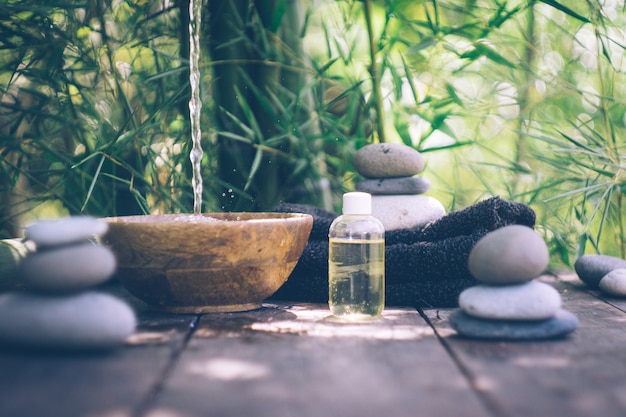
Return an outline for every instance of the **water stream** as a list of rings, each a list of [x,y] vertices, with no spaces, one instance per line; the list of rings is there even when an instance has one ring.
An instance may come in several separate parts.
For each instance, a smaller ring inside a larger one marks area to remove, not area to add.
[[[202,12],[202,0],[190,0],[189,9],[190,14],[189,25],[189,43],[190,41],[189,58],[191,96],[189,103],[192,143],[192,147],[190,153],[190,158],[193,172],[192,183],[194,198],[194,214],[202,214],[202,201],[203,187],[201,171],[201,163],[203,155],[203,150],[201,144],[201,133],[200,118],[202,106],[202,102],[200,98],[200,85],[201,77],[199,65],[200,51],[201,16]]]

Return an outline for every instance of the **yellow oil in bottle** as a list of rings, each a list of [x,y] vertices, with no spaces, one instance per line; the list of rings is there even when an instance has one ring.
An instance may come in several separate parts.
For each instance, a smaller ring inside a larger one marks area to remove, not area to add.
[[[329,304],[331,312],[336,318],[348,321],[366,321],[379,317],[383,311],[385,296],[385,284],[384,275],[385,271],[384,254],[385,250],[384,239],[355,239],[329,238]]]

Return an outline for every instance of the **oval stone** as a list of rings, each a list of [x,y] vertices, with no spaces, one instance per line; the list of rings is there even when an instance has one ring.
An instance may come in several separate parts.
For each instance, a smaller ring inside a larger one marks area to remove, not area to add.
[[[547,284],[537,281],[533,281],[514,285],[500,286],[480,285],[466,289],[459,295],[459,306],[466,313],[476,317],[501,320],[540,320],[549,318],[555,314],[561,306],[561,297],[557,290]]]
[[[561,309],[557,311],[555,315],[548,319],[536,321],[502,320],[496,320],[477,318],[470,315],[459,309],[451,313],[449,320],[451,326],[461,335],[470,338],[498,340],[540,340],[560,338],[565,337],[577,329],[579,322],[577,317],[571,312]]]
[[[43,250],[30,254],[23,259],[18,268],[18,274],[29,289],[48,292],[67,292],[81,290],[101,284],[111,277],[116,268],[116,259],[111,249],[88,242],[86,243]]]
[[[420,177],[399,177],[395,178],[372,179],[358,182],[355,185],[356,190],[374,195],[410,195],[423,194],[430,190],[431,183],[428,179]]]
[[[468,261],[469,272],[479,281],[489,284],[511,284],[525,282],[535,278],[545,271],[549,261],[549,253],[546,243],[532,228],[520,225],[510,225],[492,231],[478,241],[470,253]]]
[[[108,294],[89,292],[74,295],[54,296],[40,294],[11,292],[0,295],[0,340],[12,346],[36,349],[71,350],[99,350],[117,348],[135,331],[136,319],[134,312],[125,302]]]
[[[433,197],[420,195],[384,196],[372,196],[372,215],[380,221],[387,231],[406,228],[420,227],[425,225],[444,216],[446,212],[443,204]]]
[[[385,143],[377,143],[368,145],[358,150],[353,157],[353,163],[354,167],[358,173],[367,178],[377,178],[406,177],[413,176],[421,172],[424,167],[424,160],[421,154],[415,149],[403,144]]]
[[[600,289],[608,294],[621,297],[626,297],[626,269],[622,268],[618,268],[613,270],[607,274],[600,280],[599,285]]]
[[[27,228],[25,232],[25,238],[34,241],[38,248],[43,247],[57,246],[70,244],[78,242],[103,235],[108,229],[108,223],[102,220],[87,216],[73,216],[58,219],[42,220],[35,223]]]
[[[577,259],[574,265],[575,270],[580,279],[591,288],[598,288],[601,279],[610,272],[619,268],[626,268],[626,260],[616,257],[605,255],[595,255],[583,255]]]

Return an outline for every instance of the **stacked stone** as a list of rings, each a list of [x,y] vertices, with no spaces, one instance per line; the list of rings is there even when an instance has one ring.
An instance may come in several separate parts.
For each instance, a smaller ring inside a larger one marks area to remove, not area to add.
[[[47,220],[36,223],[26,230],[26,238],[34,244],[36,250],[26,255],[18,266],[17,276],[26,290],[9,292],[0,295],[0,341],[11,346],[35,349],[58,350],[104,350],[120,346],[135,329],[136,319],[134,312],[125,302],[114,296],[92,289],[110,279],[116,267],[115,257],[109,249],[91,240],[105,233],[108,227],[106,222],[88,217],[69,217],[57,220]]]
[[[432,197],[421,195],[430,190],[430,182],[425,178],[418,176],[424,170],[424,159],[418,151],[406,145],[399,144],[380,143],[365,146],[356,152],[353,159],[353,164],[357,172],[366,179],[356,183],[355,190],[372,194],[372,215],[381,221],[386,230],[392,230],[422,226],[445,215],[445,208],[438,200]]]
[[[486,235],[475,245],[470,254],[468,262],[469,272],[483,284],[464,290],[459,297],[459,308],[450,315],[450,325],[461,335],[474,338],[510,340],[536,340],[563,337],[575,330],[579,324],[576,315],[561,308],[561,295],[551,286],[535,279],[543,273],[548,264],[549,258],[548,248],[542,238],[531,228],[519,225],[511,225],[496,230]]]
[[[580,279],[589,287],[593,289],[599,289],[607,294],[618,297],[626,297],[626,260],[617,257],[605,255],[582,255],[575,263],[574,268]]]

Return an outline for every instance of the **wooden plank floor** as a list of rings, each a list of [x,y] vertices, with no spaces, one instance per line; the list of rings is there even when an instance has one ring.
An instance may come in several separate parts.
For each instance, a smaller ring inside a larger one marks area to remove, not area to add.
[[[268,304],[260,310],[245,313],[193,315],[173,315],[151,312],[129,298],[140,317],[140,327],[124,348],[105,355],[51,354],[0,349],[0,417],[97,417],[286,416],[434,416],[541,417],[563,415],[571,417],[596,415],[606,417],[626,415],[626,300],[611,299],[586,289],[575,276],[562,274],[558,278],[547,276],[541,278],[561,291],[565,308],[579,316],[580,328],[567,339],[538,342],[486,342],[459,338],[448,325],[449,308],[420,311],[408,308],[387,308],[382,322],[366,325],[336,325],[325,320],[328,306],[301,304]]]
[[[561,276],[559,280],[544,277],[544,281],[552,284],[560,291],[566,309],[576,314],[580,321],[579,329],[566,339],[539,343],[506,343],[502,342],[482,343],[453,336],[441,338],[443,343],[493,415],[500,416],[626,416],[626,325],[625,302],[613,299],[602,299],[598,292],[587,291],[575,276]],[[451,334],[447,321],[448,311],[427,311],[428,318],[440,335]]]

